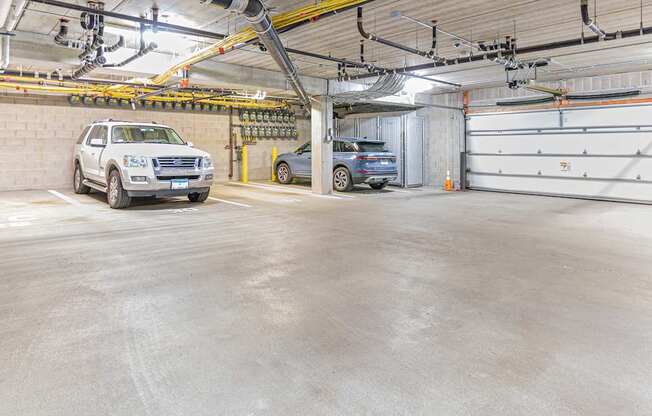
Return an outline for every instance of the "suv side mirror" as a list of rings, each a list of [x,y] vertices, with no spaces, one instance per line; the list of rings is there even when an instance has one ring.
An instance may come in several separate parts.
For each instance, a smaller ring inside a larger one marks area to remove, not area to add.
[[[106,146],[103,139],[97,138],[91,138],[89,142],[89,145],[92,147],[104,147]]]
[[[192,142],[188,142],[186,143],[188,147],[194,147],[194,144]]]

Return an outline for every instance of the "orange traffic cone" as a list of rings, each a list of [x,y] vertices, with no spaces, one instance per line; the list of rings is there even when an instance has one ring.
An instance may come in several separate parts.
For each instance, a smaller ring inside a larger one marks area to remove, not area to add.
[[[445,191],[452,191],[453,189],[453,183],[450,175],[450,171],[447,171],[445,183],[444,189],[445,187]]]

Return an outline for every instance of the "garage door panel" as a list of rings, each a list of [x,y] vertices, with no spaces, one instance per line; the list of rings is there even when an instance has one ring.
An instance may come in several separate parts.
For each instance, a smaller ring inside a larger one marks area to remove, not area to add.
[[[559,112],[535,112],[531,113],[503,113],[484,115],[476,115],[469,118],[467,128],[469,131],[492,130],[490,131],[500,130],[506,128],[512,129],[555,128],[560,127],[560,119]]]
[[[467,166],[472,172],[551,176],[561,177],[623,179],[648,181],[652,182],[652,158],[627,158],[605,157],[568,157],[561,159],[557,157],[531,156],[527,157],[519,156],[484,156],[472,155],[468,157]]]
[[[496,113],[486,116],[471,115],[467,120],[467,170],[468,186],[473,189],[491,189],[518,192],[624,200],[652,203],[652,127],[652,106],[625,106],[580,109],[551,110],[547,112],[517,113]],[[560,115],[564,123],[552,128],[543,128],[544,120],[551,121]],[[491,128],[487,121],[496,126],[489,132],[473,132],[468,127],[472,125]]]
[[[587,181],[568,179],[551,179],[543,177],[535,177],[531,178],[489,175],[468,174],[469,182],[474,189],[481,189],[549,195],[556,195],[587,198],[641,202],[647,203],[652,200],[652,186],[644,183],[604,181]]]
[[[643,155],[652,156],[652,131],[646,132],[594,133],[566,134],[522,135],[468,136],[467,149],[470,153],[536,154],[540,151],[545,154],[581,154],[585,152],[590,155],[636,155],[639,151]]]
[[[563,112],[564,127],[593,127],[634,126],[652,125],[652,106],[631,106],[611,107],[587,109],[570,109]]]

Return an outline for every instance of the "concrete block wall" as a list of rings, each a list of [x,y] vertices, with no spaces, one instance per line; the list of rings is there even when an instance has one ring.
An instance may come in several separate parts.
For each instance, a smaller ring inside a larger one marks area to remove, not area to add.
[[[168,125],[176,130],[185,140],[190,141],[198,148],[210,152],[216,165],[216,181],[228,181],[229,150],[225,149],[229,142],[228,115],[153,111],[134,111],[130,109],[83,107],[71,107],[63,100],[53,97],[33,98],[3,97],[0,101],[0,191],[13,190],[67,188],[72,186],[72,162],[74,145],[85,126],[92,121],[110,118],[121,120],[143,122],[155,122]],[[250,147],[250,179],[269,179],[271,174],[271,148],[276,145],[280,153],[296,148],[299,144],[309,139],[310,121],[301,119],[297,121],[300,140],[273,140],[261,141]],[[236,163],[234,180],[239,176],[238,167]]]

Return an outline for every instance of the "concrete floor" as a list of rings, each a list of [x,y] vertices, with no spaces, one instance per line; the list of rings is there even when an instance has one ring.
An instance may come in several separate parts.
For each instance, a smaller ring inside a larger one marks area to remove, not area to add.
[[[311,197],[303,187],[281,188],[255,184],[215,186],[212,200],[200,206],[173,199],[163,203],[144,202],[126,211],[109,210],[101,196],[77,196],[67,190],[0,193],[0,415],[416,415],[652,415],[652,208],[644,206],[486,193],[445,194],[424,190],[368,191],[361,188],[349,195],[327,198]]]

